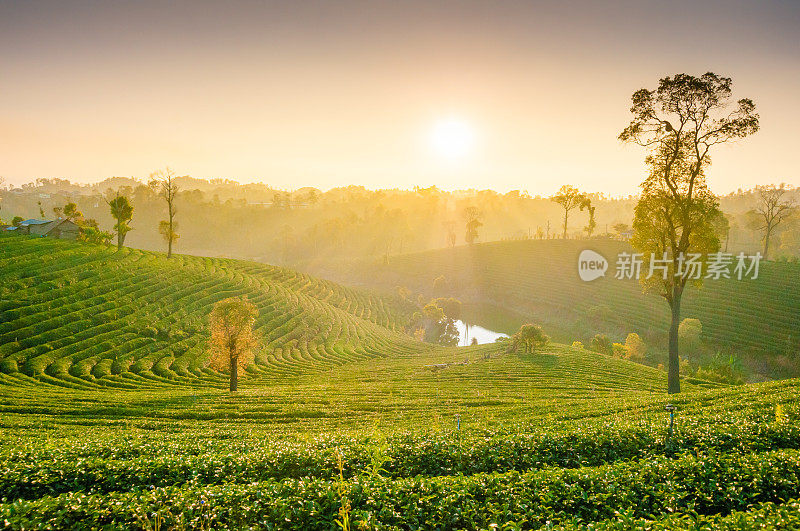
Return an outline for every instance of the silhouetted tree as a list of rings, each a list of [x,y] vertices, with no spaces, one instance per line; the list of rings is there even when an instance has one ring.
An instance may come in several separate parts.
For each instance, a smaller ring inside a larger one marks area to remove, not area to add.
[[[587,200],[586,196],[573,186],[567,185],[563,185],[559,190],[551,199],[563,207],[565,211],[563,229],[563,239],[567,237],[568,222],[569,212],[576,208],[583,208]]]
[[[706,187],[704,170],[710,163],[709,152],[714,145],[753,134],[758,130],[759,120],[753,101],[741,98],[733,111],[727,109],[731,93],[731,79],[708,73],[699,77],[683,74],[662,78],[656,90],[640,89],[632,95],[632,120],[618,137],[624,142],[634,142],[648,148],[650,152],[646,159],[650,174],[642,184],[642,194],[635,209],[633,245],[643,254],[643,270],[648,270],[654,257],[659,260],[668,257],[664,274],[640,278],[644,291],[656,291],[668,302],[672,312],[669,341],[668,393],[680,393],[678,338],[681,299],[688,279],[681,262],[691,253],[699,253],[704,257],[720,248],[719,236],[724,233],[725,219],[718,207],[718,201]]]
[[[751,228],[762,232],[763,244],[763,257],[767,260],[770,247],[770,241],[775,230],[795,213],[797,209],[792,199],[783,197],[786,191],[782,184],[780,187],[772,186],[756,186],[758,201],[756,208],[748,212],[749,224]]]
[[[152,189],[167,203],[168,213],[168,220],[162,220],[159,224],[159,233],[161,234],[168,246],[167,258],[171,258],[173,244],[178,240],[179,236],[177,232],[177,224],[174,219],[176,213],[175,204],[175,200],[179,190],[175,182],[175,174],[169,167],[164,170],[160,170],[152,174],[150,184]]]
[[[466,220],[466,228],[465,241],[471,245],[478,239],[478,230],[483,224],[479,219],[481,215],[480,210],[476,207],[470,206],[464,209],[464,216]]]
[[[589,238],[591,237],[596,227],[595,212],[595,207],[591,205],[591,201],[587,196],[584,200],[579,209],[583,212],[584,208],[588,210],[589,217],[587,226],[583,228]]]

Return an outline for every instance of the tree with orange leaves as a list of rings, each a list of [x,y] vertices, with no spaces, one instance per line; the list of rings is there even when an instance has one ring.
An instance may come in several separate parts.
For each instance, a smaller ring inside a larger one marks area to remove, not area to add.
[[[257,345],[257,339],[253,330],[253,326],[258,313],[256,307],[244,297],[232,297],[217,302],[212,310],[210,322],[211,336],[210,344],[211,352],[210,366],[219,370],[230,369],[230,392],[237,392],[238,378],[238,369],[246,367],[254,358],[254,350]]]

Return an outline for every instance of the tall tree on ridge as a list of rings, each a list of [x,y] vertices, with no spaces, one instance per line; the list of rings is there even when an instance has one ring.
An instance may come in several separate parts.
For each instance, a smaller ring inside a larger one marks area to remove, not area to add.
[[[710,164],[709,152],[713,146],[753,134],[759,129],[759,119],[752,99],[741,99],[729,110],[732,79],[712,73],[707,73],[699,77],[683,74],[662,78],[656,90],[640,89],[633,94],[631,112],[634,118],[618,137],[622,142],[634,142],[649,149],[646,159],[649,175],[642,184],[642,194],[635,209],[632,245],[643,254],[643,270],[653,271],[654,264],[663,267],[663,273],[639,279],[645,291],[654,291],[664,297],[671,309],[669,343],[668,393],[680,393],[678,339],[681,301],[688,278],[684,262],[689,254],[698,253],[704,257],[720,249],[720,235],[725,233],[726,221],[718,206],[718,202],[706,185],[704,171]],[[702,278],[691,280],[699,285]]]
[[[582,193],[576,188],[570,185],[563,185],[555,195],[550,199],[563,207],[565,211],[563,229],[563,238],[566,240],[567,236],[568,220],[569,212],[575,208],[583,209],[587,199],[586,195]]]
[[[126,196],[122,195],[117,191],[114,198],[106,201],[110,208],[110,212],[112,216],[116,221],[114,228],[117,234],[117,247],[119,251],[123,246],[126,234],[131,230],[129,223],[132,218],[133,208]]]
[[[177,225],[174,218],[176,213],[175,204],[175,200],[179,190],[175,180],[175,173],[168,167],[164,170],[160,170],[151,174],[150,187],[167,203],[168,213],[168,220],[162,220],[159,224],[159,232],[163,237],[166,242],[168,247],[167,258],[171,258],[173,245],[178,240]]]
[[[786,189],[783,185],[780,186],[757,186],[758,202],[756,208],[748,212],[748,220],[750,227],[763,232],[763,257],[767,260],[770,246],[770,241],[776,228],[789,218],[796,212],[797,208],[792,198],[783,199]]]

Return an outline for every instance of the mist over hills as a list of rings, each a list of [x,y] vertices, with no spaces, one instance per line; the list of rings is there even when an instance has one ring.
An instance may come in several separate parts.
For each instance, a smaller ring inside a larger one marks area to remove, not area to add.
[[[180,176],[176,181],[180,190],[176,202],[179,239],[175,250],[188,254],[252,259],[281,265],[298,265],[346,257],[384,256],[447,247],[451,230],[456,244],[465,243],[465,209],[476,208],[482,225],[478,231],[478,242],[561,237],[564,211],[547,197],[537,196],[535,190],[500,193],[489,190],[442,191],[435,187],[410,189],[370,190],[356,185],[323,191],[309,187],[288,191],[274,189],[266,184],[242,184],[222,179],[206,180]],[[86,186],[59,179],[40,179],[21,188],[0,190],[0,217],[8,223],[13,216],[54,218],[53,209],[73,200],[85,217],[97,220],[101,227],[110,230],[114,223],[103,198],[116,190],[130,196],[134,212],[126,244],[142,249],[160,250],[165,247],[157,225],[166,215],[166,205],[144,181],[117,177]],[[730,228],[727,245],[729,250],[753,252],[761,248],[760,235],[748,226],[747,212],[757,204],[754,190],[740,191],[719,197],[722,210],[729,216]],[[597,224],[592,237],[618,238],[616,225],[631,223],[636,197],[616,198],[590,193]],[[797,221],[783,224],[773,236],[773,257],[790,257],[800,255],[800,225]],[[586,238],[587,212],[577,210],[570,214],[568,238]],[[800,190],[791,188],[785,197],[800,200]]]

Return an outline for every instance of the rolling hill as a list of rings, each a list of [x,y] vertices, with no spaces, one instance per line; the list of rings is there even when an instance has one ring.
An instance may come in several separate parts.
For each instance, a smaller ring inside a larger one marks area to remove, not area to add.
[[[492,345],[464,349],[439,347],[416,341],[400,331],[413,306],[396,297],[382,297],[364,289],[348,288],[287,269],[252,262],[178,255],[168,260],[163,254],[32,237],[2,236],[0,240],[0,383],[37,387],[42,384],[88,390],[108,388],[138,390],[184,387],[191,389],[224,386],[226,375],[207,368],[208,316],[215,302],[231,295],[245,295],[260,311],[255,327],[262,344],[246,375],[255,388],[284,380],[296,383],[304,377],[314,380],[342,365],[344,380],[353,367],[382,366],[386,374],[401,379],[429,367],[447,366],[446,376],[435,375],[438,382],[465,371],[463,364],[470,364],[462,380],[473,385],[501,386],[502,382],[522,382],[530,388],[561,389],[570,397],[597,390],[655,392],[664,386],[661,372],[579,349],[552,346],[563,350],[559,356],[546,356],[537,363],[516,356],[503,358],[504,346]],[[486,372],[475,373],[470,358],[483,362]]]
[[[465,347],[437,347],[417,342],[398,331],[410,308],[398,298],[384,297],[281,268],[248,262],[123,250],[38,238],[0,236],[0,522],[8,529],[332,529],[345,519],[354,529],[550,529],[685,528],[690,522],[711,529],[798,525],[800,475],[799,380],[719,388],[702,381],[684,381],[682,395],[666,396],[664,371],[565,345],[551,344],[532,354],[508,352],[502,343]],[[241,293],[259,307],[257,327],[263,346],[237,394],[227,393],[224,374],[206,368],[207,316],[216,300]],[[674,431],[667,427],[666,401],[678,408]]]
[[[269,378],[303,373],[361,359],[413,353],[427,348],[396,331],[403,309],[390,300],[281,268],[231,260],[178,256],[170,260],[159,254],[128,249],[118,252],[114,249],[42,238],[5,236],[0,239],[0,377],[4,381],[34,380],[63,386],[92,387],[104,386],[129,387],[221,383],[222,376],[206,369],[207,318],[215,302],[229,296],[244,295],[259,308],[256,326],[263,345],[249,371],[252,377]]]
[[[346,283],[390,291],[399,285],[432,296],[434,280],[443,275],[447,285],[439,295],[455,296],[474,307],[466,316],[474,323],[510,334],[524,321],[540,322],[559,342],[588,341],[595,333],[607,333],[614,341],[622,341],[629,332],[639,333],[654,349],[666,344],[669,321],[668,305],[659,297],[651,294],[645,295],[636,281],[613,279],[616,257],[621,252],[633,252],[628,243],[606,240],[528,240],[489,243],[394,256],[388,262],[362,261],[313,269],[317,274]],[[796,375],[800,352],[800,263],[761,262],[758,278],[706,280],[701,288],[689,287],[682,303],[682,316],[700,319],[703,327],[703,339],[712,347],[739,354],[754,360],[771,360],[772,366],[760,365],[755,369],[768,374],[771,369],[784,376]],[[577,273],[578,254],[587,247],[603,254],[610,263],[606,277],[589,282],[581,281]]]

